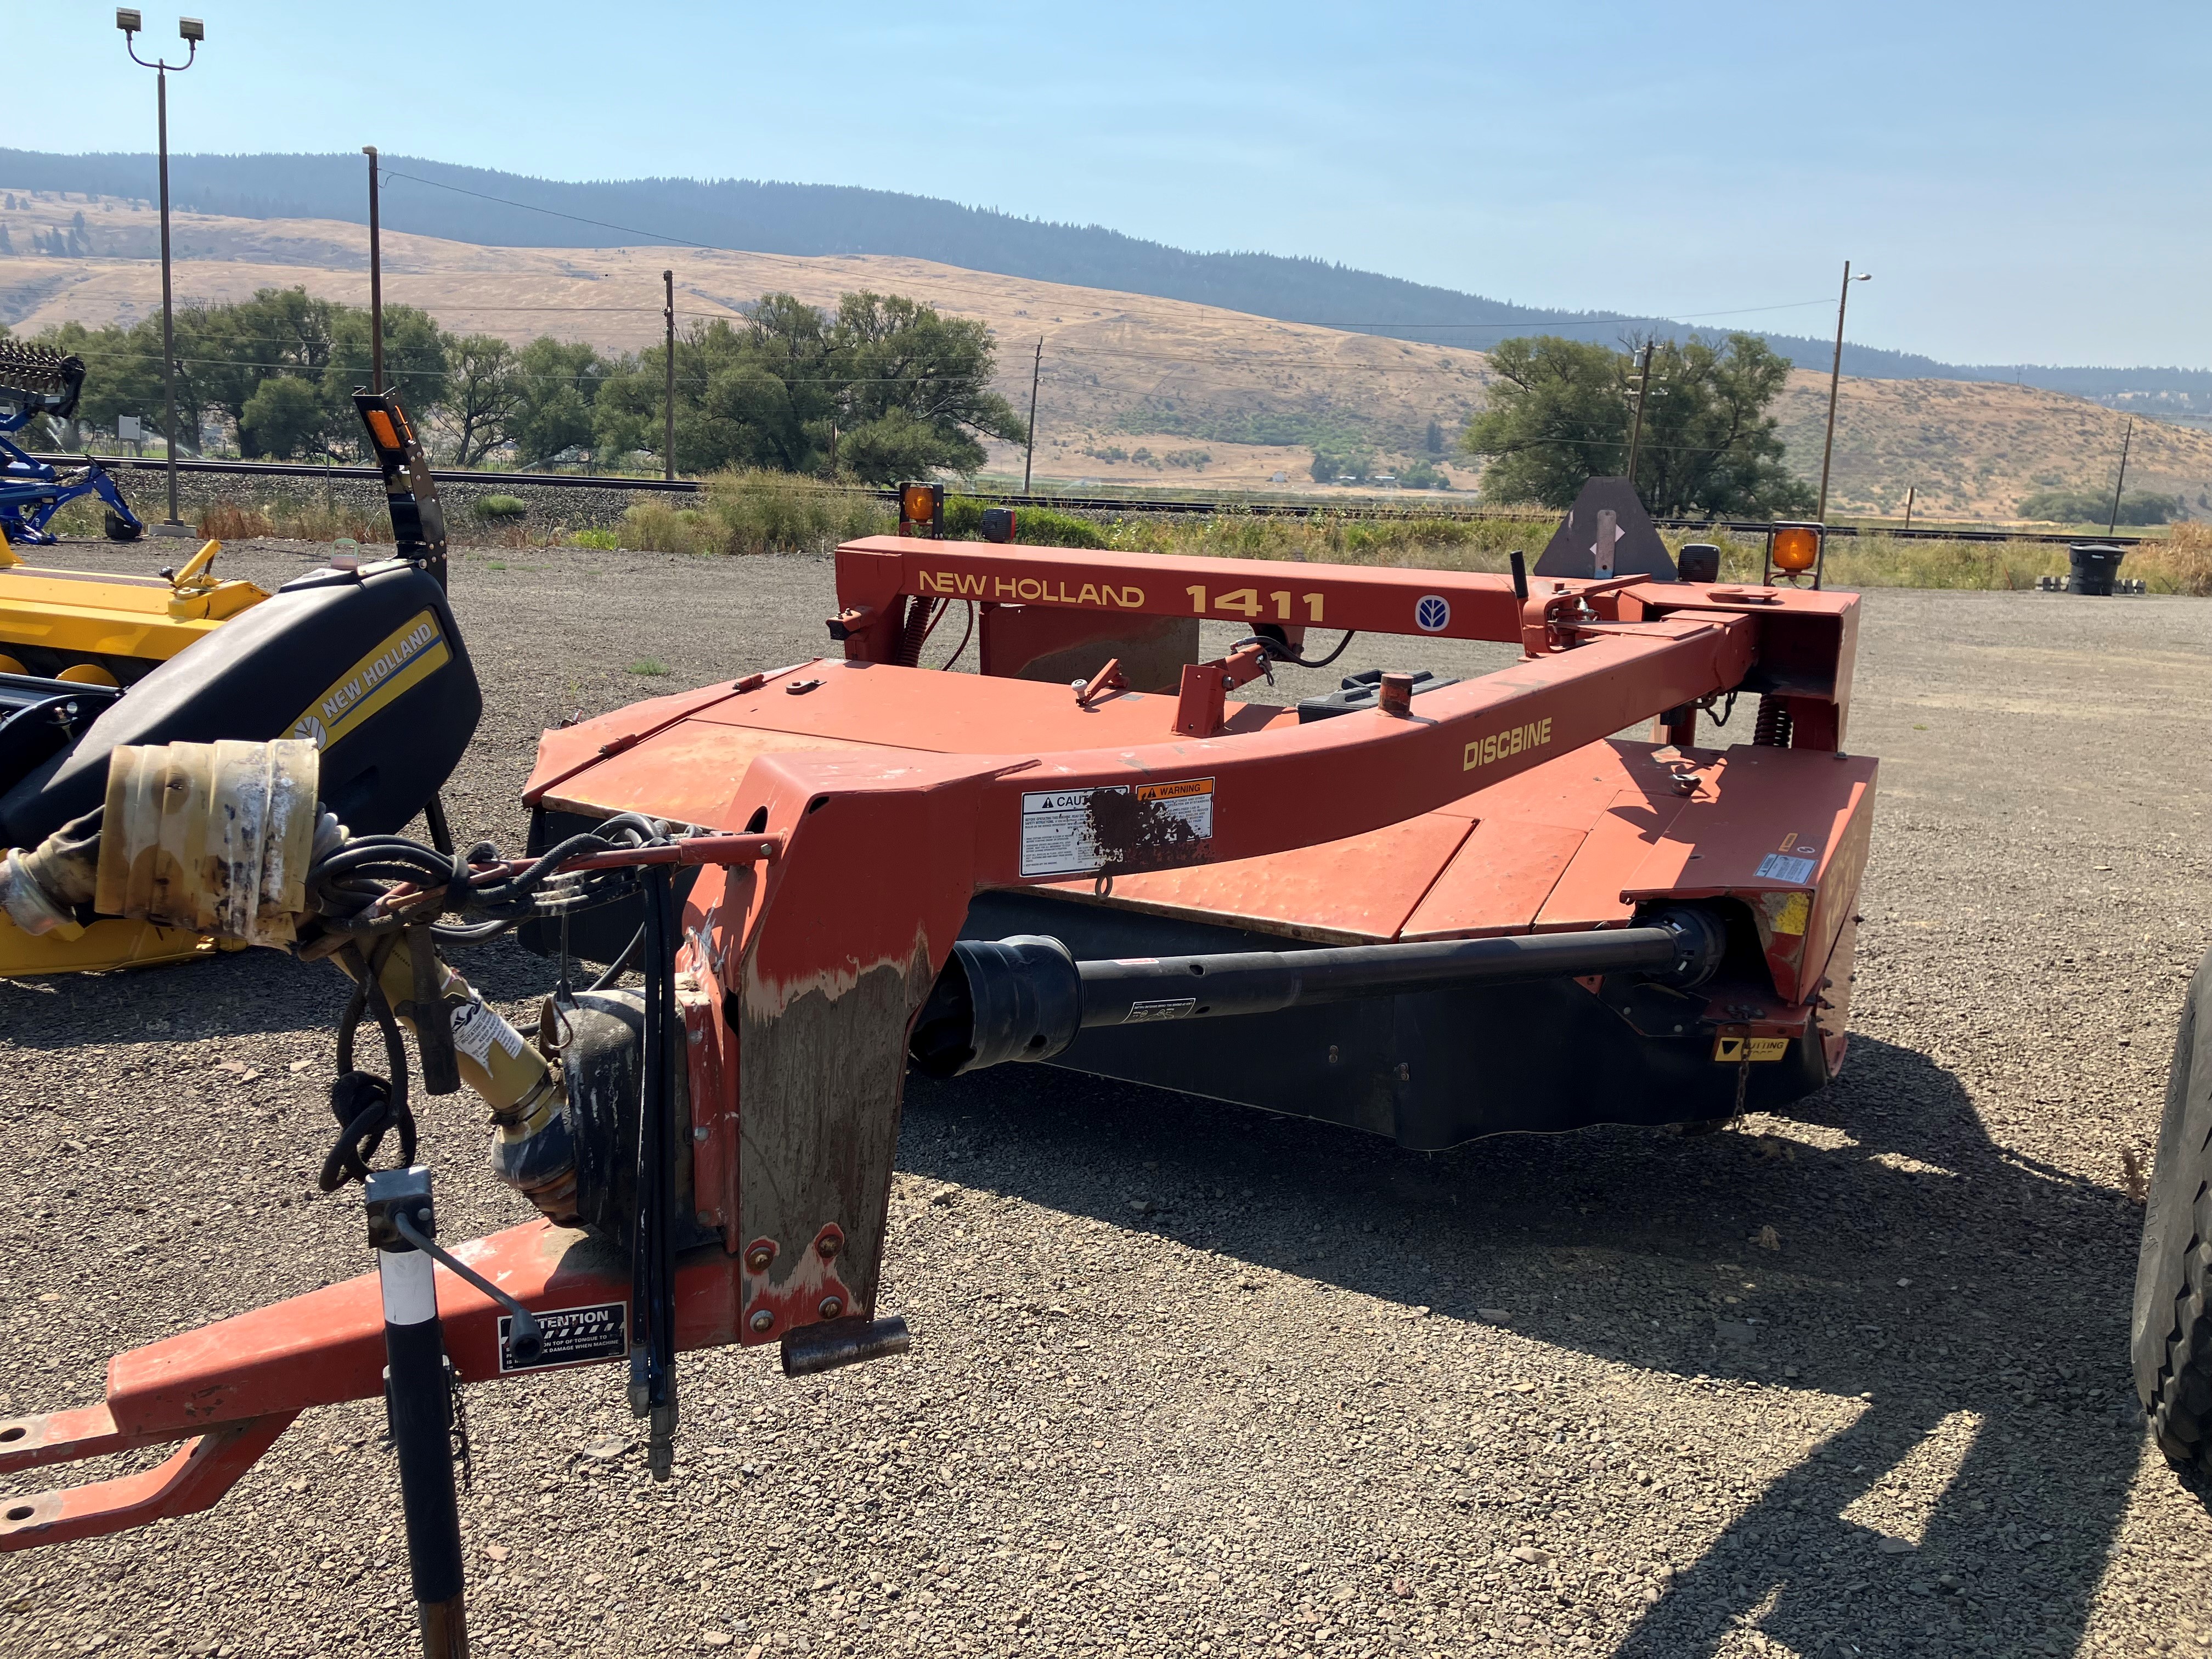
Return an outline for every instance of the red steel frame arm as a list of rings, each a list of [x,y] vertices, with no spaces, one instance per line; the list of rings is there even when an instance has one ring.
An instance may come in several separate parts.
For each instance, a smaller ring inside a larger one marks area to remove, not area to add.
[[[161,1443],[186,1442],[159,1470],[94,1485],[0,1498],[0,1552],[112,1533],[212,1506],[302,1411],[312,1407],[380,1395],[385,1360],[382,1306],[374,1273],[120,1354],[111,1363],[105,1402],[99,1407],[0,1422],[0,1475]],[[536,1312],[628,1304],[629,1266],[582,1235],[537,1222],[456,1247],[455,1253]],[[684,1257],[677,1272],[678,1348],[723,1346],[737,1341],[738,1261],[711,1248]],[[435,1278],[448,1354],[464,1382],[500,1377],[499,1307],[441,1267]]]
[[[1121,554],[877,536],[842,545],[836,555],[838,603],[861,621],[842,636],[848,659],[896,663],[909,608],[948,599],[1121,616],[1193,617],[1250,628],[1273,623],[1297,640],[1312,627],[1412,636],[1524,643],[1534,654],[1553,649],[1558,629],[1547,629],[1545,614],[1583,611],[1601,623],[1635,623],[1667,616],[1747,616],[1759,619],[1758,657],[1796,720],[1796,747],[1840,747],[1856,641],[1856,595],[1841,592],[1650,581],[1635,578],[1534,580],[1525,608],[1504,575]]]
[[[1051,877],[1024,873],[1019,842],[1023,794],[1125,789],[1199,779],[1211,781],[1212,836],[1200,843],[1179,832],[1165,808],[1120,814],[1108,803],[1095,830],[1106,870],[1132,871],[1255,857],[1359,835],[1423,813],[1680,705],[1737,684],[1750,664],[1757,623],[1735,617],[1678,617],[1620,628],[1568,651],[1523,661],[1480,679],[1422,695],[1409,718],[1373,713],[1231,737],[989,763],[977,829],[974,885],[997,888]],[[808,763],[793,756],[779,761],[801,774]]]
[[[895,661],[902,598],[954,599],[988,604],[1038,604],[1129,615],[1197,617],[1224,622],[1510,641],[1520,639],[1520,608],[1507,577],[1480,574],[1312,566],[1290,562],[1121,555],[878,536],[844,544],[837,552],[838,603],[848,610],[868,607],[867,621],[844,641],[848,659]],[[1443,599],[1444,612],[1431,608],[1428,626],[1416,612],[1425,597]]]

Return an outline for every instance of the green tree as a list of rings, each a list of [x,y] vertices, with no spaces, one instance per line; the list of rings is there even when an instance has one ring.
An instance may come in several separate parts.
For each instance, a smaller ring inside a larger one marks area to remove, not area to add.
[[[517,408],[509,422],[508,434],[522,462],[534,465],[571,449],[588,448],[593,442],[593,410],[599,388],[614,368],[588,344],[566,343],[542,335],[522,348],[517,357],[515,373]]]
[[[675,465],[689,472],[748,466],[885,483],[938,470],[971,471],[983,459],[979,434],[1019,440],[1026,428],[990,386],[994,353],[988,330],[972,319],[945,319],[932,307],[901,296],[860,293],[845,296],[834,318],[786,293],[764,295],[741,323],[719,319],[691,326],[677,346]],[[665,349],[657,346],[616,367],[600,388],[594,413],[595,441],[603,453],[641,451],[659,456],[664,447]]]
[[[283,459],[301,459],[325,453],[329,432],[328,413],[316,383],[302,377],[281,375],[264,380],[244,404],[239,423],[241,447],[249,454]]]
[[[450,341],[447,353],[448,398],[443,416],[456,435],[455,465],[466,469],[507,441],[510,428],[523,404],[517,355],[507,341],[478,333]]]
[[[95,330],[72,321],[43,330],[34,342],[84,359],[88,374],[80,396],[76,420],[89,429],[114,436],[118,415],[143,416],[151,429],[159,429],[164,409],[160,349],[160,327],[157,317],[128,327],[110,324]],[[188,377],[180,374],[178,391],[180,428],[194,432],[192,393]]]
[[[1720,347],[1703,339],[1655,343],[1635,484],[1648,508],[1661,515],[1740,513],[1778,515],[1810,511],[1814,494],[1782,464],[1784,450],[1768,409],[1786,384],[1790,363],[1757,337],[1738,332]],[[1481,483],[1487,499],[1565,507],[1591,476],[1618,476],[1626,468],[1638,375],[1634,356],[1592,343],[1537,336],[1508,340],[1492,350],[1489,407],[1470,422],[1461,441],[1466,452],[1491,459]]]
[[[862,291],[842,298],[830,343],[841,384],[840,411],[848,437],[838,458],[840,469],[867,482],[887,482],[933,469],[972,472],[984,459],[980,436],[1021,442],[1028,428],[1006,401],[991,389],[995,349],[988,328],[978,319],[944,318],[934,307],[905,297]]]
[[[447,407],[448,398],[448,347],[450,340],[428,313],[415,307],[388,305],[383,310],[385,381],[408,410],[426,416]],[[371,316],[368,308],[335,305],[331,314],[329,356],[321,376],[322,392],[330,422],[329,443],[334,454],[368,454],[366,435],[352,402],[352,392],[370,386],[372,356]]]
[[[2114,500],[2109,490],[2053,489],[2032,494],[2019,503],[2016,514],[2021,519],[2068,524],[2111,523]],[[2180,515],[2184,503],[2179,496],[2146,492],[2128,492],[2120,501],[2117,522],[2124,526],[2140,526],[2167,523]]]

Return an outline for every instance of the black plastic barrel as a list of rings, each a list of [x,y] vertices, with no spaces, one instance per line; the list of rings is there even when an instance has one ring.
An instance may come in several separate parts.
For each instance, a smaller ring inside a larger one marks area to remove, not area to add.
[[[2070,569],[2066,592],[2093,596],[2110,596],[2125,549],[2108,544],[2075,544],[2069,545]]]

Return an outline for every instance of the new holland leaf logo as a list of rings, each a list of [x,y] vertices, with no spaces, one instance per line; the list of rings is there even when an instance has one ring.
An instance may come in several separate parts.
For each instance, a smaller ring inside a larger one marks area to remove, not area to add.
[[[1416,625],[1426,633],[1437,633],[1449,626],[1451,613],[1449,601],[1441,596],[1432,594],[1422,597],[1416,604],[1415,617]]]

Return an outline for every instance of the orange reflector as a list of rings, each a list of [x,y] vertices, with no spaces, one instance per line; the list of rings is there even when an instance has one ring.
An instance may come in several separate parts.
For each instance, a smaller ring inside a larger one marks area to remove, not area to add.
[[[1771,546],[1771,558],[1775,568],[1790,572],[1801,572],[1810,569],[1818,562],[1820,549],[1820,533],[1812,527],[1799,526],[1778,529],[1774,533]]]
[[[936,509],[936,493],[933,486],[926,484],[909,484],[902,487],[901,517],[911,523],[929,523],[934,520]]]
[[[366,411],[365,417],[375,441],[382,448],[396,450],[403,447],[390,419],[383,410],[371,409]]]

